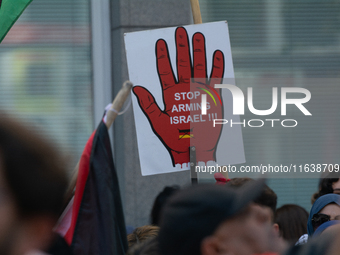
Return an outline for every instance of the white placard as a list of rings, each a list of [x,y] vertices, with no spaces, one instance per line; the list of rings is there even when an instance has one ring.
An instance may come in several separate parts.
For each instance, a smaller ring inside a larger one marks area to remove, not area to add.
[[[132,96],[138,146],[142,175],[150,175],[180,171],[189,169],[189,164],[183,162],[184,154],[173,149],[177,142],[193,140],[190,136],[177,135],[177,139],[162,138],[169,135],[176,128],[172,117],[170,122],[170,117],[164,115],[179,111],[178,104],[173,108],[168,102],[166,110],[164,100],[169,102],[167,92],[173,89],[172,84],[167,84],[172,75],[168,68],[162,67],[166,62],[170,63],[176,88],[183,93],[183,88],[177,84],[181,82],[177,76],[179,71],[183,74],[183,70],[177,70],[176,50],[176,36],[179,42],[185,38],[186,32],[188,45],[184,45],[184,55],[185,53],[185,46],[189,46],[189,52],[191,60],[191,68],[194,69],[193,50],[194,39],[205,37],[206,74],[210,76],[213,66],[213,57],[216,50],[222,52],[224,57],[224,73],[222,78],[234,79],[234,74],[227,21],[218,22],[161,29],[129,33],[125,33],[125,40],[129,77],[134,86]],[[224,125],[214,149],[214,157],[218,165],[245,163],[241,125],[230,127],[230,121],[240,122],[239,116],[232,116],[232,97],[229,89],[221,89],[217,94],[212,92],[207,95],[208,104],[213,105],[213,100],[218,102],[219,94],[223,101],[223,111],[218,118],[226,119],[229,123]],[[183,45],[179,43],[179,59],[182,58]],[[167,46],[168,57],[164,57],[162,50],[166,49],[164,42]],[[209,127],[205,135],[217,130]],[[202,121],[208,120],[208,115],[200,117]],[[180,99],[171,92],[173,100]],[[201,104],[201,96],[195,100]],[[192,128],[191,122],[185,130]],[[155,104],[150,105],[153,96]],[[196,109],[197,114],[201,114],[201,111]],[[187,140],[181,139],[188,136]],[[200,143],[194,145],[199,147]],[[209,123],[213,126],[213,121]],[[150,94],[143,89],[144,87]],[[186,87],[188,92],[190,88]],[[183,126],[181,132],[183,133]]]

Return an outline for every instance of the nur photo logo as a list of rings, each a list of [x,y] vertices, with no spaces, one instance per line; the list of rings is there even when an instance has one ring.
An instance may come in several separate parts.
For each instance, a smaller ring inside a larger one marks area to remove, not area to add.
[[[287,105],[294,105],[306,116],[310,116],[312,115],[304,105],[306,103],[311,99],[311,94],[309,90],[304,88],[290,87],[281,87],[281,95],[280,100],[281,112],[281,116],[287,116]],[[294,119],[271,119],[267,118],[263,120],[261,119],[256,119],[244,120],[241,122],[233,122],[233,120],[221,119],[213,119],[213,126],[219,125],[230,124],[231,127],[237,125],[253,127],[262,127],[267,123],[273,127],[279,122],[284,127],[295,127],[299,123]],[[253,95],[253,87],[247,87],[247,105],[250,112],[255,115],[260,116],[267,116],[272,114],[277,110],[279,97],[278,95],[278,87],[272,87],[271,108],[262,110],[254,108]],[[233,103],[232,102],[233,111],[233,115],[244,115],[245,111],[245,97],[241,89],[235,85],[227,84],[215,84],[213,88],[223,89],[227,89],[231,92]],[[210,92],[206,94],[201,94],[201,114],[206,116],[209,106],[207,103],[207,94],[214,99]],[[301,98],[288,98],[288,94],[296,96],[304,96]]]

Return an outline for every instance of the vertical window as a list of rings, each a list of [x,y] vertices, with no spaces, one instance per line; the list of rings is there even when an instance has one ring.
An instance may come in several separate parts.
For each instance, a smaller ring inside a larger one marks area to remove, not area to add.
[[[295,107],[287,108],[287,116],[282,116],[279,107],[274,114],[269,117],[265,116],[257,116],[248,112],[241,118],[248,119],[294,119],[298,120],[298,126],[293,128],[274,128],[270,127],[256,128],[242,127],[247,164],[251,165],[270,164],[274,165],[307,164],[334,164],[339,162],[340,144],[340,120],[338,99],[340,95],[340,24],[339,20],[340,2],[333,0],[320,1],[312,0],[302,0],[298,1],[290,0],[200,0],[203,23],[224,20],[228,21],[236,80],[236,85],[242,88],[245,95],[248,87],[253,87],[254,95],[254,108],[259,109],[269,109],[271,105],[271,91],[272,87],[294,87],[300,87],[308,89],[311,93],[311,100],[305,106],[313,115],[307,118]],[[310,196],[317,191],[317,179],[302,182],[293,179],[287,180],[273,180],[279,192],[280,203],[295,202],[310,208]]]
[[[93,129],[92,69],[91,65],[90,12],[90,0],[60,0],[56,1],[46,0],[34,0],[23,13],[4,39],[0,46],[0,109],[4,110],[17,117],[42,130],[54,140],[65,154],[70,155],[70,166],[74,166],[79,159],[84,146]]]

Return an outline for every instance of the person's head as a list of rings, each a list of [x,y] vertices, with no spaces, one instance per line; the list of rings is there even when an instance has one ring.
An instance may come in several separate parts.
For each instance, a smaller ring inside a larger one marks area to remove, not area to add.
[[[335,194],[339,194],[340,196],[340,178],[338,178],[338,180],[334,182],[332,182],[332,187],[334,195]]]
[[[312,236],[317,228],[322,224],[328,221],[333,220],[339,220],[340,218],[340,195],[334,194],[327,194],[318,198],[314,203],[311,209],[310,214],[308,220],[307,229],[309,237],[310,236]]]
[[[314,231],[313,238],[318,238],[324,233],[330,232],[333,227],[339,224],[340,224],[340,220],[331,220],[323,223]]]
[[[134,245],[128,249],[126,255],[160,255],[158,241],[156,237],[154,237],[138,244]]]
[[[127,235],[128,243],[129,247],[133,246],[135,244],[143,242],[148,239],[157,236],[159,231],[159,226],[147,225],[145,226],[139,227],[135,229],[132,233]]]
[[[274,214],[276,210],[277,200],[277,195],[269,186],[265,185],[264,186],[261,193],[253,202],[258,205],[264,208],[266,208],[270,210],[270,217],[268,220],[270,224],[272,224],[273,231],[273,235],[275,238],[274,242],[275,241],[277,247],[278,248],[274,251],[280,253],[284,251],[287,247],[287,243],[279,236],[279,228],[277,223],[274,223]],[[227,182],[226,186],[229,186],[237,189],[238,188],[250,182],[254,182],[255,180],[251,178],[245,177],[241,178],[234,178]]]
[[[162,213],[159,236],[158,235],[161,254],[166,255],[174,254],[181,255],[215,254],[227,252],[231,252],[235,254],[249,254],[266,252],[270,249],[272,229],[268,219],[270,216],[270,210],[257,205],[252,202],[261,192],[263,188],[263,182],[252,182],[238,189],[233,189],[229,187],[217,185],[200,184],[189,187],[179,192],[172,197],[165,206]]]
[[[307,222],[309,214],[303,207],[293,204],[286,204],[277,209],[274,216],[274,222],[278,224],[280,237],[289,243],[296,243],[302,235],[307,233]]]
[[[161,211],[167,200],[180,189],[180,187],[176,185],[172,186],[167,186],[159,193],[155,199],[151,212],[151,224],[154,225],[158,226],[159,224]]]
[[[48,242],[52,235],[52,228],[56,221],[62,208],[64,194],[67,184],[67,180],[63,162],[52,146],[42,138],[12,119],[2,113],[0,121],[0,254],[11,254],[18,251],[23,252],[24,249],[36,249],[43,248]]]
[[[277,196],[275,192],[270,188],[266,185],[265,185],[261,193],[254,201],[256,204],[270,208],[272,213],[272,219],[274,218],[274,214],[276,209],[277,201]],[[233,178],[228,182],[227,182],[226,186],[235,187],[235,188],[240,187],[249,182],[253,182],[256,180],[249,178],[246,177],[242,178]]]
[[[322,174],[324,175],[320,178],[318,188],[318,192],[314,193],[311,200],[312,204],[314,203],[316,199],[317,199],[321,196],[332,193],[336,194],[340,194],[340,184],[339,173],[335,172],[328,173],[326,172]]]

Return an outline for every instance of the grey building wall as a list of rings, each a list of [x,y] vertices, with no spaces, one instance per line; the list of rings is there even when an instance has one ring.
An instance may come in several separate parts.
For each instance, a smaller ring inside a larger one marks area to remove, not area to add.
[[[182,185],[190,183],[190,175],[188,170],[183,172],[143,177],[141,174],[139,162],[134,119],[132,107],[130,107],[128,111],[116,119],[114,127],[114,150],[115,162],[120,182],[121,194],[124,206],[125,220],[127,225],[131,225],[136,227],[149,224],[149,217],[153,201],[159,192],[167,185]],[[128,74],[124,44],[124,33],[128,32],[175,26],[192,24],[192,17],[190,4],[190,0],[142,0],[111,0],[112,46],[112,54],[113,64],[112,71],[113,97],[117,94],[123,82],[128,79]]]

